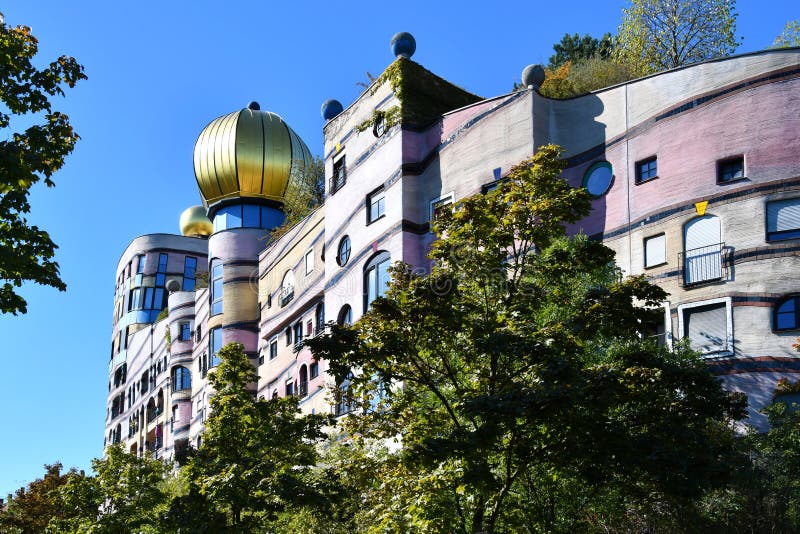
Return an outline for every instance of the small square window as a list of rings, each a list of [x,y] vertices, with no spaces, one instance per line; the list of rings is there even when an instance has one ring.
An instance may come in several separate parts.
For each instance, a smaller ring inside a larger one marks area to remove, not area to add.
[[[329,186],[330,194],[333,194],[344,186],[346,182],[346,176],[345,157],[344,156],[333,162],[333,172]]]
[[[314,255],[313,250],[309,250],[305,255],[305,274],[307,275],[311,274],[314,270]]]
[[[319,374],[319,366],[318,362],[314,361],[316,362],[311,363],[310,368],[310,376],[312,379],[317,377]]]
[[[269,359],[271,360],[276,358],[278,354],[278,343],[277,338],[278,337],[274,338],[270,341],[269,352]]]
[[[644,160],[640,161],[635,164],[636,170],[636,183],[642,183],[657,178],[657,157],[653,156]]]
[[[431,221],[435,220],[436,218],[446,210],[451,210],[453,202],[453,194],[449,193],[448,195],[445,195],[434,200],[430,204],[430,217]]]
[[[800,238],[800,198],[794,198],[767,202],[766,206],[767,218],[767,241],[776,241]]]
[[[180,341],[187,341],[191,340],[191,326],[189,322],[182,322],[180,325]]]
[[[385,215],[385,192],[382,186],[380,189],[368,195],[366,204],[367,210],[367,224],[370,224]]]
[[[655,235],[644,239],[644,267],[647,268],[658,266],[666,263],[666,252],[665,247],[666,243],[665,234]]]
[[[738,156],[736,157],[723,160],[717,162],[717,182],[721,184],[724,183],[736,181],[745,178],[744,171],[744,160],[743,156]]]

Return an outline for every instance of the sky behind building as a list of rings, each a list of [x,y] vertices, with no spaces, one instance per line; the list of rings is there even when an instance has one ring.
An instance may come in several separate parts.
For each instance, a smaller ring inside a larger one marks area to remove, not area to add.
[[[356,82],[368,82],[367,72],[377,76],[393,60],[388,41],[398,31],[410,31],[418,41],[414,61],[473,93],[489,97],[509,92],[526,64],[547,62],[554,44],[567,32],[599,36],[616,30],[624,1],[523,2],[499,4],[408,1],[399,6],[377,2],[314,3],[302,2],[140,2],[133,4],[80,0],[73,2],[27,0],[2,7],[8,25],[27,24],[40,41],[39,63],[50,62],[63,53],[77,57],[89,76],[54,107],[68,114],[82,139],[55,179],[57,188],[34,187],[30,221],[46,229],[60,248],[57,255],[68,292],[33,286],[22,289],[30,312],[23,316],[0,316],[0,487],[0,497],[42,474],[41,465],[61,460],[68,467],[88,468],[90,459],[102,453],[115,271],[121,253],[136,235],[160,232],[179,233],[178,217],[184,208],[201,202],[192,169],[192,150],[197,136],[209,121],[258,100],[262,108],[279,114],[303,138],[314,154],[322,154],[320,104],[331,97],[348,106],[362,90]],[[768,48],[787,20],[800,17],[795,2],[787,0],[739,1],[738,34],[744,38],[740,53]]]

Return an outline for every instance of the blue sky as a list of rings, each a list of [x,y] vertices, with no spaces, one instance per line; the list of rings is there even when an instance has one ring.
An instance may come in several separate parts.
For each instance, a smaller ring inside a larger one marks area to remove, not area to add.
[[[22,289],[30,307],[27,316],[0,316],[0,497],[42,474],[42,464],[58,461],[84,469],[102,450],[115,269],[121,253],[135,235],[157,232],[178,232],[178,216],[183,209],[200,201],[192,170],[192,151],[197,135],[210,120],[255,101],[284,118],[316,154],[322,153],[320,103],[334,97],[347,106],[361,92],[356,83],[367,80],[367,70],[377,76],[392,60],[388,42],[396,31],[410,31],[417,39],[416,62],[468,90],[486,97],[508,92],[526,64],[547,62],[554,44],[567,32],[597,35],[616,31],[623,0],[491,3],[408,0],[402,3],[369,2],[141,1],[135,3],[81,0],[23,0],[1,7],[8,25],[27,24],[40,41],[39,61],[43,64],[65,53],[78,58],[89,77],[55,105],[68,114],[82,139],[62,170],[55,175],[56,189],[34,188],[30,221],[48,230],[60,248],[57,255],[68,292],[30,285]],[[767,48],[788,20],[800,17],[796,2],[788,0],[739,1],[738,34],[745,38],[739,53]]]

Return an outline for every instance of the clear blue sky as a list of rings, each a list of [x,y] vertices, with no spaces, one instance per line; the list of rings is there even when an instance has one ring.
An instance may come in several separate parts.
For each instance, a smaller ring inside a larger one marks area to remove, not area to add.
[[[23,0],[1,7],[8,25],[28,24],[40,41],[39,62],[48,62],[65,53],[76,57],[85,67],[88,77],[55,106],[70,116],[82,139],[55,178],[56,189],[34,188],[30,221],[48,230],[60,247],[57,257],[68,292],[33,286],[23,288],[30,307],[27,316],[0,316],[0,497],[42,474],[42,464],[58,461],[84,469],[102,450],[115,269],[120,254],[134,236],[155,232],[178,232],[178,216],[183,209],[200,201],[192,171],[192,150],[197,135],[210,120],[257,100],[263,108],[278,113],[296,130],[316,155],[322,152],[320,105],[326,98],[338,98],[346,107],[361,92],[356,82],[367,80],[366,71],[378,75],[392,60],[388,40],[398,31],[410,31],[418,42],[414,59],[435,73],[485,98],[508,92],[526,64],[547,62],[553,46],[566,32],[599,35],[616,30],[624,1],[501,2],[497,3],[430,1],[381,2],[143,1],[138,2]],[[745,38],[740,53],[767,48],[789,19],[800,18],[796,0],[740,0],[737,32]]]

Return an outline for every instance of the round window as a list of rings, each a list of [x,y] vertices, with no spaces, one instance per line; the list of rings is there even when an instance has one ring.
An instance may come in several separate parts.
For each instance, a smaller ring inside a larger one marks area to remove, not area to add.
[[[349,237],[345,235],[341,240],[338,247],[337,258],[337,262],[340,267],[346,265],[349,260],[351,249],[351,245]]]
[[[600,197],[607,193],[613,182],[613,176],[612,167],[610,163],[606,161],[601,161],[595,163],[589,168],[584,176],[583,185],[593,197]]]

